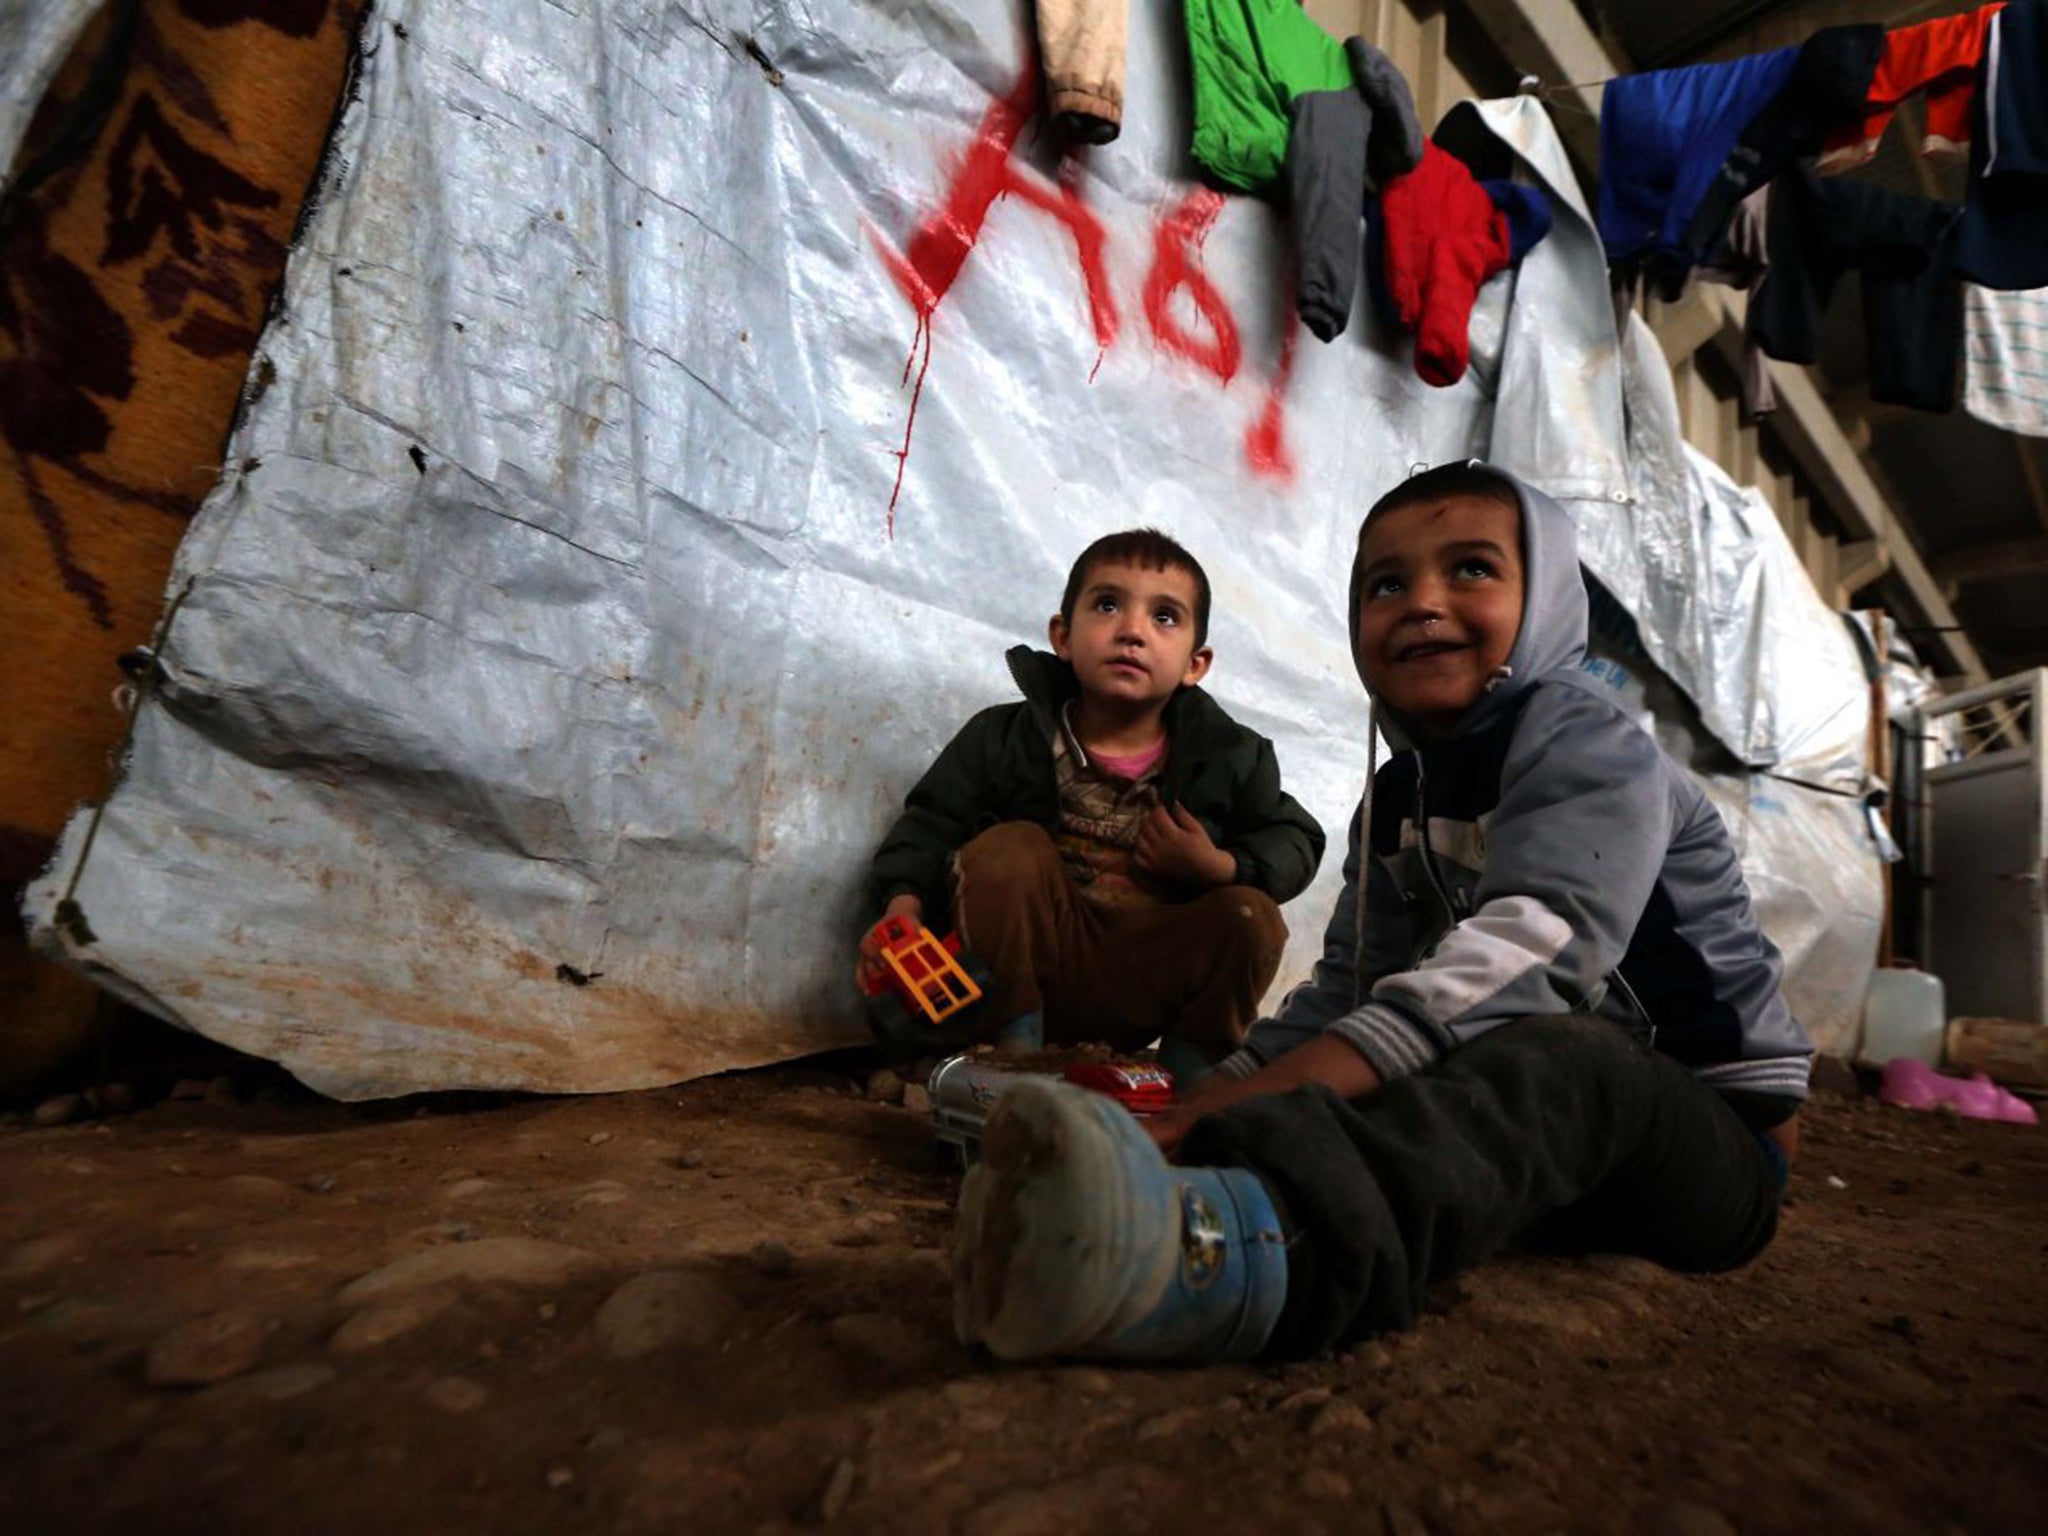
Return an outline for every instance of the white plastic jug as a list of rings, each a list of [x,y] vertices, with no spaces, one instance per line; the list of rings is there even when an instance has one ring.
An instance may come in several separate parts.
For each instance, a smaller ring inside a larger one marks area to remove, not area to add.
[[[1937,1068],[1941,1063],[1946,1020],[1944,987],[1938,977],[1911,969],[1879,969],[1873,973],[1867,993],[1858,1059],[1863,1065],[1880,1066],[1894,1059],[1909,1058]]]

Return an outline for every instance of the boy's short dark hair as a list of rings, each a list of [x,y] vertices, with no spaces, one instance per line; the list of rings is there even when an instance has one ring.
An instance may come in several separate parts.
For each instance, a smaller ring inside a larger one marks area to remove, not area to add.
[[[1072,566],[1061,601],[1060,617],[1069,626],[1089,568],[1098,563],[1122,563],[1153,570],[1184,570],[1193,577],[1195,588],[1194,623],[1195,645],[1198,649],[1205,644],[1212,600],[1209,579],[1199,562],[1175,539],[1155,529],[1145,528],[1112,533],[1097,539],[1084,550]]]
[[[1475,497],[1499,502],[1520,513],[1520,500],[1512,484],[1505,476],[1475,460],[1466,459],[1443,464],[1419,472],[1394,487],[1373,504],[1363,522],[1368,523],[1385,511],[1426,501],[1436,501],[1454,497]]]

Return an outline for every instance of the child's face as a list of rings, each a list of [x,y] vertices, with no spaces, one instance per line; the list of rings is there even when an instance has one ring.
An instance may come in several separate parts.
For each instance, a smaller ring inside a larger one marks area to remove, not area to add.
[[[1213,653],[1195,645],[1196,586],[1192,573],[1180,568],[1157,570],[1119,562],[1101,562],[1087,570],[1070,621],[1055,615],[1048,631],[1054,652],[1073,666],[1084,696],[1125,709],[1161,708],[1181,685],[1197,683],[1207,672]]]
[[[1446,732],[1477,699],[1497,669],[1506,663],[1521,625],[1524,591],[1518,511],[1494,499],[1472,496],[1456,496],[1390,509],[1369,522],[1360,544],[1359,659],[1371,691],[1383,703],[1425,731]]]

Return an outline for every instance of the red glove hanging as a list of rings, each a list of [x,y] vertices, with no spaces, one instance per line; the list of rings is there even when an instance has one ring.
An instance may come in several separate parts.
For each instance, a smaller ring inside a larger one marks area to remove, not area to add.
[[[1469,317],[1480,285],[1511,263],[1507,221],[1461,161],[1429,142],[1416,169],[1388,181],[1381,190],[1385,286],[1403,327],[1416,334],[1415,364],[1418,375],[1432,386],[1447,387],[1462,378],[1469,360]]]

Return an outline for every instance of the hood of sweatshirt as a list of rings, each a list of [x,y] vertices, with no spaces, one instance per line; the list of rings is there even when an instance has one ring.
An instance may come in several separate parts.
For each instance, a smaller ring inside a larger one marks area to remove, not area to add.
[[[1576,553],[1576,532],[1568,515],[1554,499],[1489,464],[1473,459],[1468,467],[1492,475],[1513,492],[1520,511],[1524,596],[1520,628],[1505,665],[1444,738],[1451,741],[1480,729],[1516,696],[1548,672],[1577,667],[1586,652],[1589,600]],[[1412,747],[1417,736],[1412,723],[1374,696],[1375,714],[1382,734],[1397,750]],[[1348,613],[1353,658],[1362,682],[1366,681],[1358,643],[1358,621],[1362,565],[1355,556],[1351,577]]]

